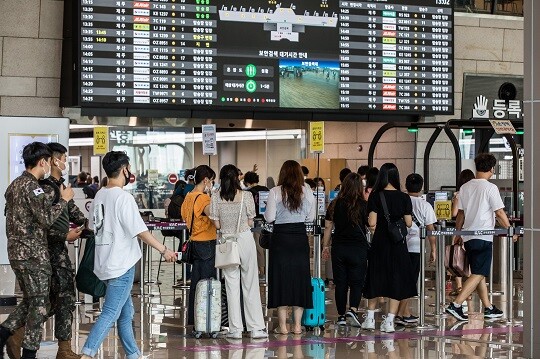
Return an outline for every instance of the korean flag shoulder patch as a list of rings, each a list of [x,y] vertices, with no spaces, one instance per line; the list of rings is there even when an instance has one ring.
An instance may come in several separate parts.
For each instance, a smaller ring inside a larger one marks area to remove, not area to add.
[[[40,196],[38,195],[44,194],[44,190],[40,187],[41,188],[38,188],[34,190],[33,189],[33,193],[36,195],[34,196]]]

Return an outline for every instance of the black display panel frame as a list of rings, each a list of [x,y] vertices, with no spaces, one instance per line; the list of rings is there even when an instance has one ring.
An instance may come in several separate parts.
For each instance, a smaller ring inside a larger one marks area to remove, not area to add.
[[[452,89],[449,99],[452,103],[447,111],[403,111],[399,110],[389,111],[362,109],[283,108],[275,107],[235,106],[211,105],[156,104],[86,103],[81,101],[81,95],[82,81],[81,77],[82,37],[81,0],[64,2],[65,14],[72,14],[70,21],[64,22],[64,31],[61,91],[60,106],[65,107],[81,107],[81,115],[114,116],[176,117],[189,118],[242,118],[265,119],[311,120],[374,121],[417,121],[421,116],[450,115],[454,113],[455,104],[454,87],[454,69],[455,65],[454,54],[454,17],[453,0],[430,0],[435,2],[449,2],[452,10],[450,20],[452,24],[450,31],[451,38],[450,75],[449,85]],[[382,1],[362,1],[366,3],[379,3]],[[337,58],[341,56],[339,48]]]

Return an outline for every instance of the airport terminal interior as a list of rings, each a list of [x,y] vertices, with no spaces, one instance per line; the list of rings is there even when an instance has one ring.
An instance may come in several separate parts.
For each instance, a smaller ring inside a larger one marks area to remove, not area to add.
[[[101,162],[109,151],[121,151],[129,157],[130,171],[123,189],[133,196],[141,217],[158,242],[180,255],[190,229],[185,218],[171,217],[167,208],[179,182],[189,182],[192,169],[208,164],[218,174],[209,192],[218,195],[220,168],[233,163],[241,176],[255,171],[261,186],[269,187],[255,201],[263,216],[271,189],[279,185],[280,169],[290,159],[305,168],[306,187],[313,180],[315,219],[305,224],[309,247],[309,270],[314,284],[320,278],[325,285],[312,287],[314,301],[319,289],[323,297],[318,320],[302,319],[302,332],[294,332],[292,309],[285,314],[291,333],[281,333],[277,308],[269,308],[269,249],[258,249],[258,283],[267,338],[253,339],[246,327],[241,337],[230,337],[227,300],[239,300],[241,293],[227,293],[224,286],[207,292],[221,298],[219,331],[197,332],[187,322],[192,269],[186,263],[165,261],[163,255],[139,239],[142,257],[136,264],[131,299],[134,305],[133,330],[142,358],[317,358],[540,358],[540,306],[539,260],[540,215],[533,210],[540,197],[534,182],[540,171],[535,159],[534,140],[540,132],[533,124],[540,84],[534,58],[539,55],[540,7],[531,0],[252,0],[248,1],[202,0],[2,0],[0,8],[0,208],[8,207],[4,192],[24,172],[23,147],[33,142],[58,142],[67,148],[65,181],[74,189],[74,203],[91,223],[94,219],[93,199],[107,176]],[[418,292],[409,302],[410,317],[395,317],[395,331],[378,330],[392,306],[391,298],[376,298],[375,330],[362,329],[360,323],[369,318],[367,299],[363,298],[358,309],[359,322],[338,315],[332,261],[324,258],[325,213],[340,191],[342,169],[361,174],[363,168],[379,168],[388,163],[397,165],[403,192],[407,176],[416,172],[424,178],[420,195],[437,217],[433,228],[421,227]],[[475,156],[489,152],[497,161],[489,181],[496,185],[510,228],[469,228],[462,233],[454,202],[463,170],[475,171]],[[461,304],[468,320],[458,320],[446,310],[460,293],[453,239],[462,235],[492,237],[493,251],[486,281],[489,301],[503,313],[489,319],[476,291]],[[0,326],[27,294],[11,268],[5,215],[0,220]],[[104,294],[86,293],[76,288],[71,350],[79,355],[104,306]],[[54,315],[44,322],[37,358],[77,359],[61,356]],[[95,239],[90,227],[84,235],[65,244],[75,274]],[[117,325],[111,327],[95,357],[101,359],[126,357]],[[252,231],[257,245],[264,221],[258,219]]]

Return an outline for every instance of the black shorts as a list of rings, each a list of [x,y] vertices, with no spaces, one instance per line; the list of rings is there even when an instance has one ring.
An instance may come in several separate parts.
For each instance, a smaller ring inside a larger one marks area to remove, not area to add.
[[[415,283],[418,283],[419,274],[421,269],[420,266],[420,253],[410,253],[412,252],[409,253],[411,260],[412,266]]]
[[[467,258],[469,262],[471,273],[477,275],[481,275],[485,277],[489,277],[490,273],[493,253],[493,243],[479,239],[473,239],[464,243]]]

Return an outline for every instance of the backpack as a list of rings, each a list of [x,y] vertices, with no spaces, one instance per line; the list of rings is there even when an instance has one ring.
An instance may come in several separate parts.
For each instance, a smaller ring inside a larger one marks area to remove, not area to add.
[[[185,185],[181,184],[180,194],[174,194],[170,198],[171,201],[168,207],[168,218],[171,219],[177,219],[181,220],[181,208],[185,198],[184,191]]]

